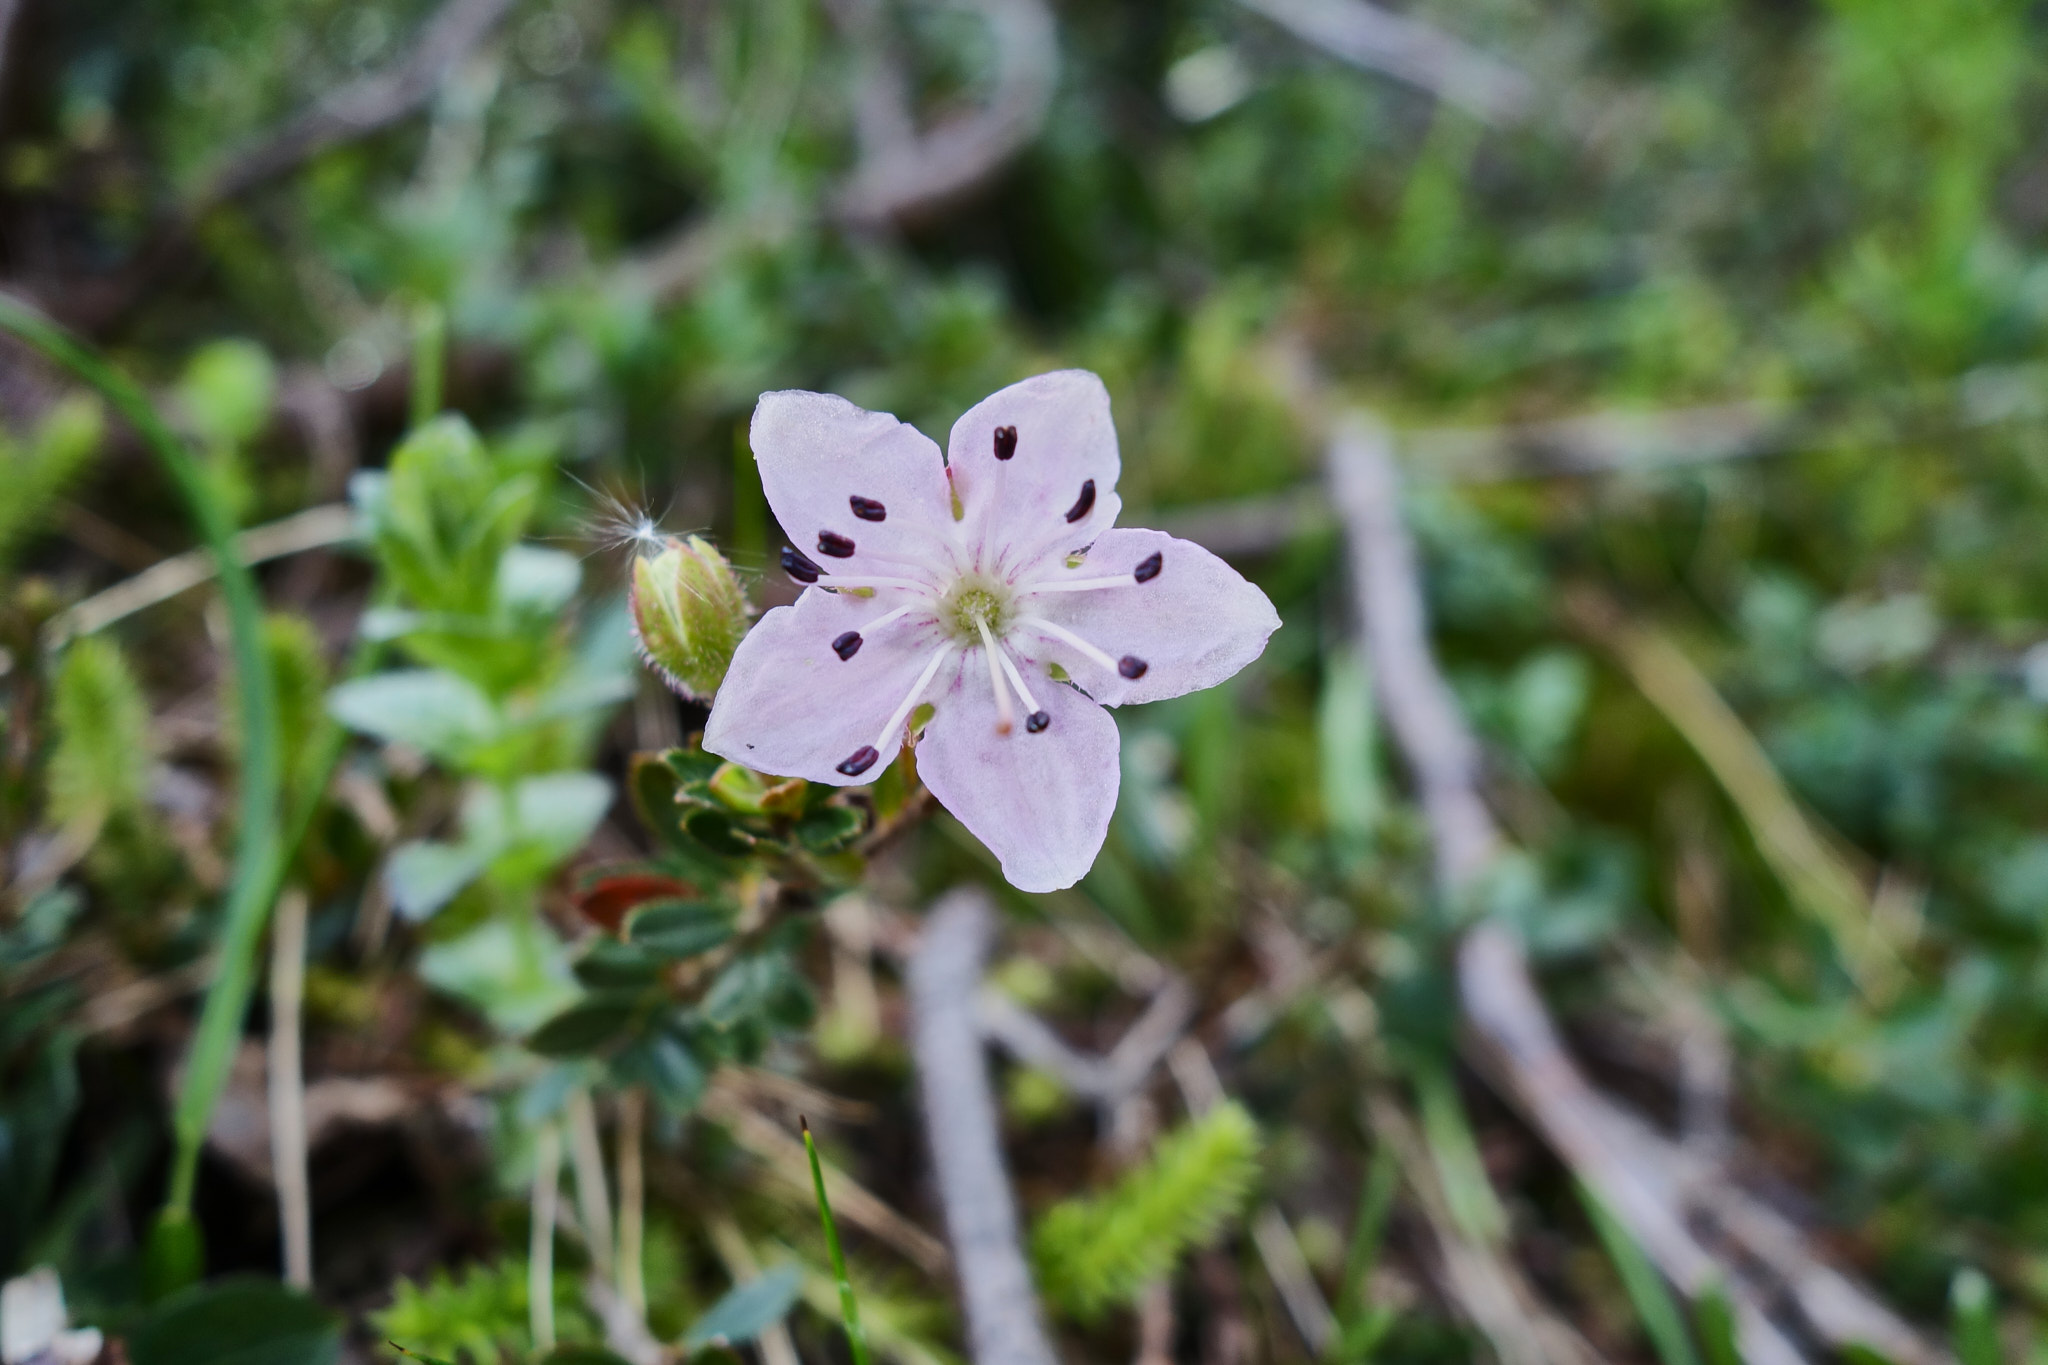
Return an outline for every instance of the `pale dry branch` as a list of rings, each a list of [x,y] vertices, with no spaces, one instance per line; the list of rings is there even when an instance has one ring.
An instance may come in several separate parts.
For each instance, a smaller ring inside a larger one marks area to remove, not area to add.
[[[272,1158],[278,1196],[285,1283],[307,1291],[312,1287],[311,1209],[301,1031],[308,905],[305,892],[292,886],[278,898],[272,936],[272,960],[269,984],[271,1031],[267,1055],[267,1080]]]
[[[997,65],[993,91],[984,105],[917,132],[908,113],[901,81],[892,77],[886,61],[874,63],[880,78],[860,101],[859,121],[866,146],[859,162],[833,196],[833,216],[854,227],[871,227],[916,220],[978,188],[1039,134],[1049,110],[1059,74],[1058,34],[1052,11],[1040,0],[979,0],[973,5],[989,28]]]
[[[1053,1074],[1074,1094],[1111,1108],[1137,1090],[1183,1034],[1194,1015],[1195,1001],[1192,991],[1178,977],[1169,977],[1153,995],[1151,1002],[1107,1056],[1094,1056],[1070,1047],[1048,1024],[997,989],[984,988],[975,1001],[975,1023],[982,1033],[1017,1060]]]
[[[995,933],[995,913],[985,893],[966,887],[947,894],[930,913],[908,973],[914,1020],[914,1045],[925,1124],[966,1314],[975,1365],[1053,1365],[1057,1358],[1046,1335],[1031,1275],[1022,1249],[1015,1202],[1003,1156],[984,1046],[974,1015],[985,961]]]
[[[613,1270],[614,1239],[613,1220],[595,1107],[587,1090],[572,1090],[565,1106],[568,1146],[575,1182],[579,1227],[598,1276],[609,1276]]]
[[[1537,87],[1528,75],[1423,21],[1359,0],[1238,0],[1246,8],[1274,22],[1303,41],[1352,66],[1393,77],[1463,109],[1486,122],[1498,125],[1521,123],[1535,110]]]
[[[1900,985],[1902,963],[1885,934],[1861,881],[1821,834],[1750,731],[1705,676],[1666,634],[1629,622],[1617,606],[1596,591],[1581,587],[1565,597],[1565,612],[1574,627],[1609,651],[1643,695],[1685,739],[1739,811],[1764,859],[1785,886],[1794,905],[1812,917],[1833,940],[1848,971],[1868,998],[1887,999]]]
[[[1719,1222],[1728,1239],[1789,1289],[1809,1327],[1832,1346],[1875,1345],[1911,1365],[1942,1365],[1945,1360],[1869,1293],[1814,1252],[1790,1224],[1767,1211],[1729,1178],[1725,1163],[1701,1162],[1616,1107],[1583,1079],[1556,1036],[1516,939],[1495,925],[1469,930],[1458,952],[1461,1003],[1472,1032],[1473,1058],[1518,1106],[1671,1282],[1692,1295],[1718,1284],[1735,1311],[1741,1348],[1753,1365],[1804,1365],[1802,1352],[1762,1308],[1763,1294],[1705,1246],[1687,1216]],[[1419,570],[1399,515],[1399,481],[1384,427],[1356,417],[1339,423],[1330,453],[1332,488],[1351,543],[1358,578],[1357,607],[1381,684],[1379,696],[1389,727],[1414,772],[1435,841],[1440,895],[1456,896],[1482,871],[1499,838],[1478,792],[1478,748],[1436,666],[1424,626]]]
[[[1424,1138],[1406,1112],[1388,1095],[1369,1093],[1362,1107],[1366,1127],[1391,1150],[1430,1235],[1430,1248],[1436,1259],[1435,1278],[1456,1309],[1488,1342],[1503,1365],[1590,1365],[1601,1358],[1583,1338],[1544,1306],[1527,1283],[1494,1248],[1471,1237],[1461,1228]]]
[[[400,122],[425,107],[449,72],[485,41],[511,9],[516,0],[450,0],[416,34],[397,63],[338,88],[263,138],[230,154],[182,208],[186,222],[194,221],[213,207],[295,169],[331,147],[369,135]]]
[[[77,636],[90,634],[211,580],[219,569],[209,550],[198,549],[160,561],[150,568],[77,603],[53,619],[45,629],[46,642],[52,649]],[[358,534],[354,511],[344,504],[332,504],[313,507],[241,533],[234,544],[242,563],[252,566],[287,556],[349,542]]]
[[[1429,642],[1412,541],[1402,516],[1399,475],[1388,428],[1370,416],[1352,413],[1338,420],[1327,450],[1331,497],[1347,534],[1354,600],[1375,676],[1375,695],[1414,776],[1433,841],[1438,886],[1444,895],[1460,895],[1483,870],[1498,848],[1498,834],[1480,793],[1481,753],[1435,663]]]

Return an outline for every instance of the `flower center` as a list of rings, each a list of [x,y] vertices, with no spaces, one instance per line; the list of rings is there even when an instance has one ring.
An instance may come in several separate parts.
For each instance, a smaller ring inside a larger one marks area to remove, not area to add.
[[[1012,621],[1013,594],[1009,588],[997,581],[978,574],[969,574],[957,581],[939,601],[938,612],[941,622],[951,635],[962,644],[980,644],[984,627],[993,636],[1001,638]]]

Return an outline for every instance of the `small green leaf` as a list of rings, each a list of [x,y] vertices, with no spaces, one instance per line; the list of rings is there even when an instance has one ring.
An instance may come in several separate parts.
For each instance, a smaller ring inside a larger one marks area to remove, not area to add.
[[[802,818],[793,829],[797,840],[808,852],[821,855],[836,853],[859,837],[866,823],[863,813],[854,807],[826,806],[814,810]]]
[[[385,883],[394,907],[404,919],[416,923],[428,919],[484,871],[486,859],[483,853],[470,847],[417,839],[402,844],[393,851],[385,869]]]
[[[639,993],[606,992],[588,997],[551,1018],[527,1038],[527,1048],[543,1056],[564,1057],[588,1055],[623,1037],[644,1009],[645,997]]]
[[[735,1345],[748,1343],[782,1319],[796,1302],[801,1290],[802,1274],[795,1266],[783,1265],[766,1272],[728,1292],[689,1329],[681,1344],[689,1352],[718,1341]]]
[[[498,607],[510,612],[547,617],[553,616],[573,599],[581,581],[581,565],[576,557],[561,550],[515,543],[506,549],[497,564],[494,594]]]
[[[649,985],[658,980],[663,964],[660,959],[638,947],[606,937],[596,938],[573,968],[579,982],[592,989],[629,988]]]
[[[683,827],[689,836],[712,851],[727,857],[744,857],[752,851],[758,840],[737,829],[726,815],[708,810],[695,810],[684,818]]]
[[[341,1323],[337,1316],[306,1296],[270,1281],[244,1277],[191,1288],[162,1303],[126,1339],[131,1365],[328,1365],[340,1357]]]
[[[615,1075],[624,1083],[642,1085],[652,1092],[661,1103],[674,1112],[685,1113],[693,1109],[701,1099],[708,1079],[706,1069],[684,1040],[666,1029],[638,1040],[618,1054],[612,1064]]]
[[[602,1347],[585,1344],[571,1344],[558,1347],[541,1359],[540,1365],[628,1365],[621,1357]]]
[[[503,721],[489,698],[475,685],[451,673],[438,670],[398,670],[342,683],[328,695],[328,710],[344,726],[387,742],[405,744],[437,758],[458,759],[500,736]]]
[[[729,964],[720,974],[704,997],[701,1007],[705,1019],[716,1027],[728,1028],[746,1019],[765,1013],[782,985],[787,970],[774,956],[763,955],[743,958]]]
[[[627,938],[634,945],[667,958],[683,959],[709,951],[730,939],[734,931],[730,914],[713,904],[665,898],[637,908],[628,922]]]

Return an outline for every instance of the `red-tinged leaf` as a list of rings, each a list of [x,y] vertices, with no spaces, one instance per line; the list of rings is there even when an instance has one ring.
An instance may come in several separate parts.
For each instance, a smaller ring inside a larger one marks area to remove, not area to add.
[[[618,933],[630,911],[641,904],[655,900],[693,897],[696,893],[693,886],[672,877],[649,873],[630,873],[600,877],[577,893],[576,904],[584,917],[611,933]]]

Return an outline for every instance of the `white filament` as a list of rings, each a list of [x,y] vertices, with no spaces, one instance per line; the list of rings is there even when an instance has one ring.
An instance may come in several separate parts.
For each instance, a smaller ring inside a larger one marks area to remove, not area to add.
[[[1062,627],[1040,617],[1027,616],[1020,618],[1020,624],[1029,626],[1063,641],[1078,650],[1098,665],[1113,672],[1117,670],[1119,664],[1104,652]]]
[[[951,644],[943,644],[938,647],[912,687],[878,735],[872,747],[882,754],[893,753],[895,748],[901,748],[902,729],[912,710],[942,664],[953,650]]]
[[[984,645],[991,685],[995,695],[997,710],[997,733],[1008,735],[1014,727],[1014,715],[999,660],[1000,651],[984,619],[977,616],[974,620]]]

